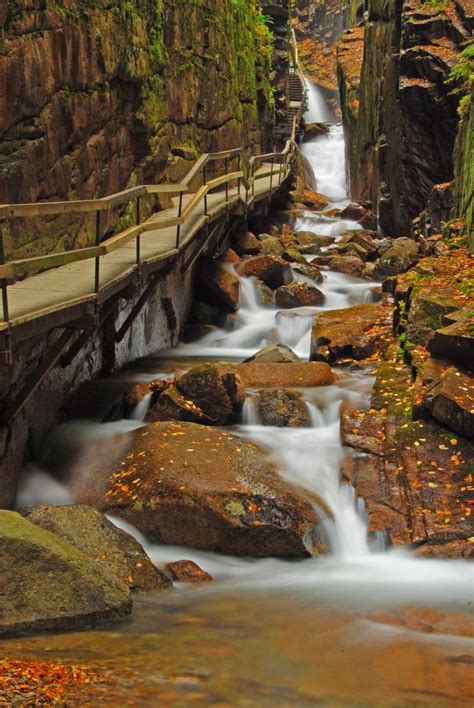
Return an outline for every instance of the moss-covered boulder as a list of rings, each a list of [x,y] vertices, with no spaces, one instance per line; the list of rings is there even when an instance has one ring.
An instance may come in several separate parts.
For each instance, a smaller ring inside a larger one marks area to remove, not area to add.
[[[98,571],[106,576],[111,574],[132,591],[144,591],[161,590],[170,586],[169,578],[154,566],[142,547],[131,535],[118,528],[96,509],[86,505],[72,505],[70,506],[43,506],[21,510],[22,515],[32,523],[45,529],[85,554]]]
[[[282,479],[261,448],[229,433],[205,426],[171,422],[154,424],[120,437],[126,445],[118,445],[121,451],[109,467],[98,461],[98,472],[110,472],[105,495],[97,500],[108,513],[118,515],[134,525],[153,541],[186,546],[242,556],[259,556],[306,557],[322,550],[323,546],[319,531],[319,518],[312,505],[301,492]]]
[[[0,562],[1,576],[0,634],[39,631],[87,626],[103,621],[119,620],[130,614],[132,607],[130,590],[124,582],[99,570],[93,559],[53,533],[34,524],[17,513],[3,510],[0,513]]]
[[[407,319],[406,332],[407,339],[412,342],[426,346],[434,336],[436,330],[443,327],[445,323],[445,316],[459,309],[457,302],[453,299],[449,290],[444,290],[434,289],[430,286],[414,287],[410,295],[409,302],[410,304]]]

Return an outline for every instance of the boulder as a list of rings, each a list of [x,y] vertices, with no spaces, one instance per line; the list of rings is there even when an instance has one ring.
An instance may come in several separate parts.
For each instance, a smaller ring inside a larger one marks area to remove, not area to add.
[[[376,278],[382,278],[398,274],[407,271],[415,262],[419,252],[419,248],[416,242],[409,238],[405,237],[394,239],[390,248],[386,250],[376,265],[375,274]]]
[[[301,363],[300,358],[288,347],[281,343],[276,344],[270,344],[260,350],[250,357],[246,359],[243,363],[248,363],[252,362],[257,363]]]
[[[245,400],[245,392],[242,381],[235,372],[227,367],[215,364],[205,364],[193,368],[177,380],[175,385],[167,389],[150,408],[146,420],[151,421],[177,420],[200,423],[217,424],[225,424],[235,419]]]
[[[190,320],[193,324],[206,325],[212,325],[218,327],[223,327],[225,324],[227,314],[217,307],[213,305],[199,300],[195,300],[192,305],[190,316]]]
[[[474,378],[451,367],[445,371],[439,379],[427,389],[424,401],[424,406],[432,415],[436,419],[461,435],[468,438],[474,438]]]
[[[355,277],[361,277],[365,266],[364,260],[354,255],[339,255],[332,257],[329,261],[329,269]]]
[[[305,557],[318,553],[323,547],[319,530],[319,518],[314,509],[299,490],[283,480],[268,459],[265,451],[241,438],[213,428],[186,423],[169,422],[154,424],[119,437],[126,439],[125,454],[121,451],[111,466],[107,489],[101,503],[106,512],[122,517],[153,541],[242,556],[267,557]],[[98,463],[103,474],[105,464]],[[118,444],[117,449],[123,450],[123,444]]]
[[[388,321],[390,313],[387,307],[383,303],[365,304],[338,310],[334,310],[318,313],[314,318],[312,334],[310,360],[334,362],[341,358],[359,360],[365,359],[381,349],[388,332],[389,325]]]
[[[304,264],[307,262],[304,256],[300,252],[297,248],[290,248],[285,249],[282,255],[283,259],[291,263],[297,263]]]
[[[244,260],[237,267],[238,273],[242,276],[253,276],[261,280],[273,290],[292,281],[293,277],[289,263],[279,257],[272,255],[260,255],[258,256],[252,256]]]
[[[275,303],[278,308],[290,308],[304,306],[322,306],[325,300],[325,296],[319,289],[312,285],[305,283],[293,282],[277,289],[275,295]]]
[[[21,514],[32,523],[52,533],[83,553],[96,568],[97,572],[105,576],[111,574],[132,591],[152,591],[165,589],[171,585],[167,576],[155,567],[140,544],[129,534],[118,528],[98,510],[86,505],[74,505],[70,506],[43,506],[21,510]]]
[[[229,248],[226,252],[223,258],[223,262],[226,263],[234,265],[238,263],[242,260],[240,257],[233,249]]]
[[[165,571],[173,581],[184,583],[196,583],[211,582],[213,579],[211,575],[203,570],[195,563],[189,560],[175,561],[177,562],[168,563],[165,567]]]
[[[261,253],[267,255],[267,254],[279,256],[285,251],[284,247],[279,238],[275,236],[268,236],[261,244]]]
[[[303,264],[297,263],[299,264],[293,264],[292,269],[298,273],[300,273],[310,279],[319,284],[323,282],[323,276],[319,268],[315,265],[311,263],[307,263]]]
[[[290,366],[286,363],[251,362],[234,365],[227,365],[239,375],[245,388],[276,387],[296,387],[301,388],[322,386],[334,383],[335,377],[327,363],[319,362],[309,362],[295,363]]]
[[[207,296],[211,301],[215,305],[229,311],[234,311],[238,309],[240,300],[240,284],[238,278],[232,273],[228,269],[222,262],[212,260],[206,258],[201,261],[199,269],[199,279]]]
[[[313,232],[304,230],[306,231],[298,231],[294,232],[294,236],[299,246],[305,246],[320,242],[317,234]]]
[[[304,142],[313,140],[315,138],[329,133],[329,125],[325,123],[306,123],[304,127],[304,135],[303,140]]]
[[[377,230],[377,220],[376,216],[371,209],[358,203],[352,203],[342,210],[341,215],[341,219],[345,219],[357,221],[364,228],[366,229]]]
[[[320,211],[324,210],[330,203],[329,199],[317,192],[307,189],[301,191],[293,192],[292,195],[297,203],[302,206],[311,210]]]
[[[236,251],[238,255],[254,255],[259,253],[262,249],[262,243],[254,234],[249,231],[245,231],[237,234],[233,239],[234,250]]]
[[[24,518],[16,512],[0,510],[0,557],[1,579],[0,634],[80,628],[100,622],[119,620],[130,614],[132,607],[130,591],[127,585],[110,574],[99,572],[97,565],[86,555],[59,537]]]
[[[310,416],[307,404],[300,392],[295,390],[289,389],[269,388],[258,393],[255,398],[256,410],[261,424],[268,426],[297,428],[295,427],[308,427],[310,424]]]

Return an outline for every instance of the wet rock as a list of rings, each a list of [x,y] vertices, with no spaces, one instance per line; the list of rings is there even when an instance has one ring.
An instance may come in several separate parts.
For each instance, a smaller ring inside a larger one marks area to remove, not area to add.
[[[342,211],[338,208],[334,208],[329,210],[324,211],[324,215],[329,218],[340,218],[341,216]]]
[[[255,279],[255,285],[257,292],[258,298],[261,304],[267,307],[272,307],[274,302],[274,291],[267,285],[262,281],[258,279]]]
[[[121,620],[131,613],[132,605],[129,588],[122,582],[108,574],[100,573],[91,559],[68,543],[50,532],[32,523],[15,512],[0,510],[0,556],[2,601],[0,605],[0,634],[78,628],[105,621]]]
[[[424,406],[432,415],[436,419],[458,433],[468,438],[474,437],[474,381],[472,377],[465,374],[452,367],[445,371],[439,380],[427,389],[424,401]]]
[[[223,262],[235,265],[235,264],[240,263],[242,259],[240,257],[233,249],[229,248],[226,252],[223,259]]]
[[[350,402],[344,401],[341,407],[341,426],[340,431],[342,444],[370,454],[380,456],[384,454],[383,415],[372,408],[368,414],[360,416],[358,410],[354,410]]]
[[[262,249],[262,243],[253,233],[246,231],[247,232],[242,232],[236,235],[233,239],[234,250],[240,255],[257,255]]]
[[[300,358],[288,347],[281,343],[273,344],[268,345],[257,352],[252,356],[246,359],[243,363],[248,363],[252,362],[257,363],[301,363]]]
[[[275,236],[269,236],[261,243],[261,253],[266,255],[268,254],[277,256],[281,256],[285,249],[279,238]]]
[[[310,141],[319,136],[328,134],[329,130],[328,124],[322,123],[313,123],[315,122],[305,124],[304,129],[304,142]]]
[[[188,583],[200,583],[211,582],[213,579],[211,575],[199,567],[195,562],[188,560],[183,560],[169,563],[165,566],[165,570],[174,582]]]
[[[383,303],[352,306],[348,308],[318,313],[314,319],[312,334],[310,359],[315,360],[332,362],[342,359],[349,359],[360,360],[366,358],[383,349],[384,338],[387,337],[390,325],[389,320],[389,312]]]
[[[311,263],[299,264],[299,263],[292,266],[293,270],[309,278],[318,284],[323,283],[323,276],[319,268]]]
[[[297,248],[286,248],[283,253],[282,256],[283,259],[291,263],[297,263],[304,264],[307,262],[304,256],[300,252]]]
[[[240,286],[238,278],[226,268],[223,263],[209,259],[203,259],[200,264],[199,271],[199,275],[200,281],[206,294],[211,300],[212,304],[229,311],[234,311],[238,309],[240,300]]]
[[[192,305],[190,316],[190,323],[202,325],[212,325],[216,327],[223,327],[225,324],[227,314],[217,307],[213,305],[199,300],[195,300]]]
[[[178,420],[201,423],[226,424],[235,418],[244,403],[245,395],[243,384],[239,376],[232,370],[227,367],[214,364],[206,364],[193,368],[177,380],[175,386],[170,387],[150,408],[146,420],[151,421]]]
[[[275,289],[292,281],[293,277],[289,263],[279,257],[271,255],[260,255],[247,258],[242,263],[237,266],[238,273],[242,276],[253,276],[265,282],[270,288]]]
[[[407,271],[415,262],[419,252],[419,248],[416,242],[409,238],[403,237],[393,240],[389,249],[387,249],[376,265],[375,274],[376,278],[383,278]]]
[[[308,407],[301,393],[291,389],[270,388],[258,393],[255,398],[255,402],[258,415],[261,424],[268,426],[297,428],[300,427],[308,427],[310,423],[310,417]]]
[[[294,235],[298,245],[303,246],[311,245],[317,243],[318,243],[319,239],[318,235],[311,231],[295,231]]]
[[[70,506],[43,506],[21,510],[22,515],[32,523],[52,533],[83,553],[96,568],[97,572],[105,576],[111,575],[126,586],[133,592],[162,590],[172,585],[166,575],[155,567],[140,544],[129,534],[118,528],[96,509],[85,505],[74,505]]]
[[[219,330],[215,325],[210,325],[191,323],[187,324],[183,332],[182,340],[186,343],[191,343],[195,342],[199,340],[208,334]]]
[[[303,191],[299,191],[292,193],[292,195],[297,203],[303,205],[301,206],[317,211],[321,211],[329,205],[329,201],[323,194],[306,189]]]
[[[349,255],[340,255],[332,257],[329,261],[329,268],[338,272],[355,277],[361,277],[365,266],[364,262],[360,257]]]
[[[373,211],[369,208],[358,203],[352,203],[342,210],[341,215],[341,219],[345,219],[357,221],[364,228],[366,229],[377,230],[377,218]]]
[[[325,296],[319,289],[312,285],[305,283],[294,282],[277,289],[275,295],[275,303],[278,308],[290,308],[304,306],[322,306],[325,300]]]
[[[290,366],[286,363],[250,362],[234,365],[229,365],[231,369],[236,371],[243,382],[245,388],[276,387],[314,387],[328,385],[334,383],[335,377],[327,363],[319,362],[309,362],[295,363]]]
[[[235,436],[206,426],[171,422],[154,424],[120,437],[127,441],[126,454],[121,454],[113,466],[103,505],[108,512],[122,517],[155,542],[172,544],[242,556],[257,556],[306,557],[322,550],[318,527],[319,519],[310,503],[305,500],[301,493],[282,479],[262,449]]]

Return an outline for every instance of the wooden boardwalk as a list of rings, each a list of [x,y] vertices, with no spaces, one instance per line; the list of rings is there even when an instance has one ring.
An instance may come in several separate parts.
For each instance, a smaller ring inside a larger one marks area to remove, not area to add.
[[[235,206],[239,201],[249,205],[277,190],[288,174],[288,165],[279,176],[275,171],[275,176],[267,175],[272,165],[265,163],[255,172],[255,182],[252,189],[248,191],[241,181],[238,187],[230,187],[228,192],[209,193],[198,204],[192,213],[180,227],[179,246],[177,242],[177,226],[165,224],[179,216],[179,198],[173,198],[173,207],[153,215],[143,226],[144,230],[140,235],[140,252],[138,260],[136,238],[124,243],[111,252],[100,257],[98,284],[96,289],[96,258],[91,258],[56,267],[8,286],[8,318],[6,318],[4,301],[3,319],[0,323],[0,331],[9,329],[37,318],[44,317],[59,309],[65,309],[78,304],[96,301],[99,293],[124,280],[138,270],[164,262],[177,256],[204,226]],[[182,210],[193,200],[194,194],[185,194],[182,200]]]

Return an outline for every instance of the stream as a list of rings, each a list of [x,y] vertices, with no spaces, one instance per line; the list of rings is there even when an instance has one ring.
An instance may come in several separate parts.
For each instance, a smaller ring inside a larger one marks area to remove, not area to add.
[[[240,423],[228,430],[269,448],[289,481],[324,498],[335,517],[324,522],[330,555],[299,561],[243,559],[149,543],[138,532],[117,519],[113,522],[136,536],[156,565],[184,558],[194,560],[216,580],[208,586],[180,587],[169,593],[136,598],[133,617],[125,624],[94,631],[6,640],[2,649],[9,656],[92,663],[111,673],[118,688],[100,697],[100,705],[301,706],[428,706],[467,705],[468,657],[473,640],[444,631],[428,633],[419,631],[424,618],[442,617],[447,611],[465,615],[472,607],[473,577],[469,562],[420,559],[405,551],[386,548],[384,535],[369,535],[363,501],[356,499],[353,489],[340,481],[340,464],[346,453],[339,439],[339,408],[344,399],[368,408],[373,379],[368,371],[339,368],[335,385],[303,390],[311,418],[311,427],[298,429],[261,426],[249,391]],[[260,304],[253,279],[241,279],[241,307],[231,325],[192,344],[184,344],[138,362],[110,381],[98,382],[97,393],[105,407],[110,392],[131,383],[179,373],[200,361],[240,361],[272,341],[290,346],[302,359],[308,359],[312,318],[316,312],[369,302],[376,284],[324,270],[324,306],[280,311]],[[17,505],[74,502],[74,488],[65,488],[50,475],[57,465],[73,470],[77,485],[87,472],[87,461],[104,452],[104,442],[113,435],[139,427],[146,413],[146,399],[134,412],[133,419],[103,424],[95,420],[73,420],[58,427],[45,443],[42,458],[25,471]],[[328,134],[301,146],[316,173],[318,191],[331,198],[328,210],[348,205],[342,125],[333,123]],[[295,228],[337,237],[358,224],[308,211],[299,216]],[[308,121],[328,120],[327,108],[317,88],[311,85]],[[312,282],[295,272],[297,280]]]

